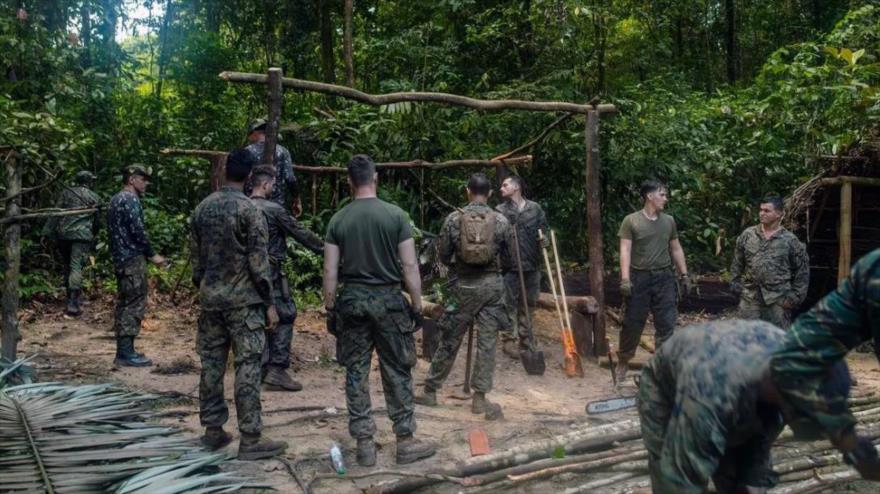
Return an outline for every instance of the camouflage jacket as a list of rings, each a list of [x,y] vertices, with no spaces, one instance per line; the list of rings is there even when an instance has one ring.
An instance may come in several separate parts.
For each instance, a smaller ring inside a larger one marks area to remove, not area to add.
[[[292,157],[289,151],[283,146],[277,143],[275,152],[276,182],[270,195],[269,199],[289,210],[290,206],[289,200],[299,196],[298,184],[293,169]],[[265,146],[265,142],[255,142],[248,145],[245,149],[251,153],[259,162],[262,162]],[[245,186],[244,193],[250,197],[252,190],[252,185],[249,180]]]
[[[446,218],[439,234],[438,251],[440,259],[444,264],[455,267],[455,271],[460,275],[473,275],[486,272],[497,272],[501,270],[509,270],[513,265],[511,249],[512,245],[512,231],[506,218],[498,212],[494,236],[496,257],[495,262],[485,267],[474,267],[455,262],[454,257],[460,242],[460,211],[454,211]],[[471,203],[462,210],[487,211],[492,211],[488,205],[476,203]]]
[[[848,277],[832,292],[819,301],[812,309],[798,317],[789,330],[783,346],[775,353],[772,363],[773,378],[785,402],[799,413],[806,416],[821,427],[832,438],[852,427],[857,422],[846,406],[846,397],[828,397],[822,391],[822,383],[831,366],[842,360],[849,351],[862,343],[873,339],[876,349],[880,348],[880,248],[862,257],[853,267]]]
[[[108,226],[110,242],[110,252],[113,262],[118,266],[135,257],[141,255],[148,258],[155,254],[146,232],[142,207],[138,196],[134,193],[123,190],[112,197],[108,210]]]
[[[80,241],[92,241],[100,223],[98,212],[86,214],[56,217],[50,217],[44,227],[43,234],[47,236],[51,236],[61,240]],[[78,185],[64,188],[57,200],[55,206],[60,209],[86,208],[99,206],[101,201],[99,196],[87,187]]]
[[[653,452],[660,457],[659,472],[664,484],[671,488],[664,490],[655,485],[656,492],[702,493],[728,448],[747,446],[750,453],[747,460],[754,471],[747,473],[749,477],[762,476],[760,484],[772,484],[775,480],[765,466],[774,440],[782,428],[782,415],[778,409],[761,403],[758,398],[759,384],[769,365],[772,353],[782,345],[786,333],[771,324],[761,321],[731,320],[697,324],[676,330],[647,364],[654,376],[658,389],[650,390],[651,396],[642,398],[645,402],[669,404],[666,410],[656,410],[658,414],[670,414],[665,431],[650,431],[662,433],[663,441],[662,452]]]
[[[770,305],[778,301],[789,300],[798,306],[805,298],[809,281],[809,261],[805,246],[800,242],[794,234],[782,227],[769,239],[764,238],[760,224],[745,230],[737,239],[731,271],[733,284],[738,284],[744,289],[760,295],[764,303]]]
[[[296,219],[281,206],[271,200],[260,197],[255,197],[251,199],[265,217],[268,229],[268,242],[267,251],[274,267],[279,266],[287,257],[287,247],[286,238],[289,236],[316,254],[323,254],[323,240],[312,232],[298,223]]]
[[[191,262],[193,270],[193,283],[200,288],[200,302],[203,310],[212,311],[232,309],[262,303],[268,306],[272,304],[272,293],[267,245],[268,237],[266,219],[257,207],[239,190],[232,187],[224,187],[210,195],[197,206],[191,217]]]
[[[547,219],[543,209],[535,202],[526,200],[522,210],[518,210],[517,206],[511,201],[505,201],[494,208],[506,217],[511,226],[516,229],[523,271],[541,271],[543,267],[542,246],[538,233],[539,229],[543,231],[545,236],[549,235]],[[513,260],[512,269],[516,269],[515,260],[516,262],[515,252],[511,252]]]

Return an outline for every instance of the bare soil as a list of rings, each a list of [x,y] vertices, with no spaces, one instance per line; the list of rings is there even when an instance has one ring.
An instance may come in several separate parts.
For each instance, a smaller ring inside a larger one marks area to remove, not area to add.
[[[502,405],[505,419],[490,423],[470,412],[470,401],[462,392],[464,357],[458,359],[445,387],[439,393],[440,406],[433,408],[417,406],[418,436],[438,444],[436,457],[400,468],[394,463],[395,443],[384,402],[376,359],[371,375],[371,391],[378,429],[376,438],[380,446],[377,468],[418,472],[469,457],[468,432],[478,427],[486,431],[492,451],[503,450],[530,440],[551,436],[589,423],[600,424],[637,416],[634,409],[598,416],[586,416],[584,408],[588,401],[616,396],[608,369],[587,360],[584,378],[566,378],[562,371],[563,352],[557,333],[558,324],[553,313],[539,310],[534,316],[537,333],[548,364],[544,377],[527,376],[519,363],[503,354],[499,345],[492,400]],[[137,347],[157,364],[149,368],[117,368],[113,366],[115,344],[112,332],[112,299],[108,296],[89,301],[82,318],[72,319],[62,315],[62,303],[35,303],[22,314],[22,355],[39,354],[36,364],[39,380],[78,383],[115,382],[125,387],[163,397],[156,405],[162,423],[178,427],[195,440],[203,433],[198,420],[199,362],[195,350],[197,308],[185,303],[175,308],[165,296],[152,297]],[[344,389],[344,371],[334,362],[335,340],[325,332],[323,320],[317,312],[305,309],[297,320],[293,348],[295,378],[304,384],[304,391],[294,393],[263,391],[264,434],[290,443],[287,458],[298,465],[307,480],[315,473],[331,473],[328,451],[335,441],[345,450],[347,467],[352,475],[371,471],[357,466],[354,460],[355,442],[348,436]],[[229,467],[269,483],[282,492],[302,492],[283,464],[275,459],[261,462],[231,462]],[[872,354],[853,354],[849,363],[862,391],[880,389],[880,367]],[[365,480],[331,479],[314,484],[315,493],[355,493],[383,477],[374,477]],[[506,492],[552,492],[584,480],[562,476],[543,483],[532,483]],[[226,394],[231,416],[226,429],[237,437],[231,367],[226,379]],[[429,365],[421,358],[413,373],[418,392]],[[679,325],[722,315],[682,314]],[[615,347],[618,328],[609,317],[609,334]],[[436,492],[457,492],[450,485],[437,487]],[[637,359],[644,360],[651,356],[640,348]],[[635,394],[633,386],[624,389],[622,394]],[[236,441],[227,450],[235,454]],[[650,322],[646,334],[653,332]]]

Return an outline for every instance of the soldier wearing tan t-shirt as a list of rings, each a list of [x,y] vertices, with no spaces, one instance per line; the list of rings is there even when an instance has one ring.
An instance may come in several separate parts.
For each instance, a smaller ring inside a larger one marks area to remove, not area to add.
[[[668,200],[666,186],[659,181],[647,180],[641,186],[640,193],[644,201],[644,208],[627,216],[623,221],[619,230],[620,248],[621,293],[625,301],[625,310],[619,345],[617,373],[617,382],[622,384],[625,377],[628,362],[634,357],[649,311],[654,315],[655,341],[657,349],[672,333],[677,317],[678,287],[673,266],[677,269],[679,276],[689,288],[685,257],[679,241],[675,222],[672,216],[662,213]]]

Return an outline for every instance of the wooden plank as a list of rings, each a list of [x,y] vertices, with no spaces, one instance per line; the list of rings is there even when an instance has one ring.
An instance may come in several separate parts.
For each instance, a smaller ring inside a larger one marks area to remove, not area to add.
[[[839,252],[838,275],[838,283],[848,276],[851,263],[852,245],[852,182],[844,181],[841,186],[841,202],[840,213],[839,236]]]
[[[863,186],[880,186],[880,178],[853,176],[839,176],[837,177],[832,177],[821,179],[819,184],[828,186],[841,185],[846,183]]]
[[[281,83],[282,77],[282,69],[278,68],[269,68],[267,78],[267,91],[268,117],[267,121],[265,146],[263,156],[263,164],[274,165],[275,153],[278,140],[278,132],[283,100],[283,88]]]
[[[591,294],[597,302],[598,308],[594,322],[593,341],[593,351],[591,356],[596,357],[607,354],[605,325],[604,268],[601,211],[601,187],[599,149],[599,112],[594,109],[587,113],[585,132],[586,158],[586,216],[588,239],[588,253],[590,265],[589,272],[589,281]]]
[[[20,222],[11,220],[21,214],[20,197],[22,176],[20,162],[16,153],[13,150],[11,155],[7,157],[5,164],[7,183],[6,197],[15,197],[8,201],[6,208],[6,219],[10,221],[4,228],[4,251],[6,266],[4,277],[2,298],[0,305],[2,312],[2,336],[0,336],[0,355],[10,361],[15,361],[17,354],[17,345],[21,338],[19,330],[17,313],[19,308],[20,243],[21,231]]]

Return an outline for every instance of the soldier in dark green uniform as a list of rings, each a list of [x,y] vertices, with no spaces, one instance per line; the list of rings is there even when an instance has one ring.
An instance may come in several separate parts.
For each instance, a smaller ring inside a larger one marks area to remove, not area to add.
[[[540,293],[542,258],[542,246],[538,231],[542,231],[548,236],[548,225],[545,213],[539,204],[523,197],[523,180],[515,175],[505,179],[500,187],[501,195],[504,201],[496,207],[497,211],[504,215],[512,227],[516,229],[522,265],[523,276],[526,288],[526,302],[533,312]],[[522,299],[517,268],[515,264],[504,274],[508,300],[511,305],[510,310],[518,314],[513,323],[518,337],[518,348],[514,351],[505,344],[504,351],[513,357],[518,358],[520,350],[537,350],[530,319],[526,313]]]
[[[287,371],[290,366],[290,353],[297,310],[291,295],[284,264],[287,257],[287,238],[291,237],[316,254],[323,255],[323,241],[316,235],[302,226],[280,205],[268,198],[275,184],[275,169],[267,165],[262,165],[255,168],[251,176],[252,191],[251,199],[266,218],[268,229],[268,251],[273,291],[273,297],[279,316],[278,328],[274,331],[267,332],[265,349],[263,353],[263,382],[267,389],[275,391],[300,391],[303,385],[291,378]]]
[[[407,215],[400,208],[376,198],[377,175],[373,161],[365,155],[355,155],[348,164],[348,179],[354,195],[353,201],[334,214],[328,225],[324,249],[324,301],[328,317],[328,330],[337,337],[337,361],[346,368],[346,398],[349,417],[349,432],[357,441],[357,462],[363,466],[376,465],[376,449],[373,436],[377,430],[372,415],[369,388],[369,375],[373,350],[377,352],[387,408],[397,439],[396,461],[400,464],[410,463],[435,454],[434,445],[413,438],[416,427],[414,412],[411,369],[417,363],[413,333],[421,326],[421,283],[412,231]],[[401,280],[410,296],[412,305],[407,303],[401,292]],[[337,283],[343,284],[337,297]]]
[[[458,307],[449,307],[436,324],[441,335],[438,348],[434,354],[425,384],[424,394],[416,398],[417,403],[429,406],[437,406],[436,392],[450,373],[464,336],[471,324],[475,322],[477,334],[477,351],[472,381],[474,392],[471,411],[492,420],[502,417],[500,406],[487,400],[485,395],[492,389],[498,331],[510,324],[505,297],[504,281],[501,275],[502,270],[511,266],[510,250],[512,245],[511,228],[505,216],[493,210],[486,204],[491,192],[491,183],[483,173],[477,173],[470,177],[467,187],[468,205],[462,210],[453,212],[446,218],[439,237],[439,253],[441,261],[453,267],[457,277],[452,303]]]
[[[880,348],[880,249],[876,249],[860,259],[836,290],[823,298],[812,309],[798,317],[789,329],[781,348],[774,354],[771,365],[772,376],[784,404],[791,414],[801,416],[802,420],[789,422],[793,429],[799,426],[811,426],[822,431],[844,455],[845,460],[854,466],[865,479],[880,480],[880,461],[870,439],[857,437],[855,430],[856,421],[843,398],[830,399],[823,387],[823,383],[833,366],[842,361],[850,350],[867,341],[874,341],[875,349]]]
[[[50,218],[44,228],[43,235],[54,239],[62,256],[64,267],[64,277],[68,301],[66,313],[72,316],[77,316],[81,314],[80,300],[82,291],[82,272],[88,264],[88,260],[100,222],[98,212]],[[56,203],[56,208],[65,209],[92,208],[100,205],[100,197],[90,189],[96,177],[90,172],[81,170],[75,176],[76,185],[64,188]]]
[[[662,212],[667,202],[667,187],[661,182],[649,179],[641,185],[640,194],[644,202],[643,209],[625,217],[619,229],[620,251],[621,293],[625,301],[625,309],[619,345],[617,372],[617,383],[624,383],[628,363],[635,355],[649,311],[653,314],[656,345],[658,349],[672,333],[677,319],[678,288],[673,266],[677,269],[686,291],[690,292],[690,285],[684,253],[679,240],[675,221],[673,217]]]
[[[146,275],[146,259],[157,265],[164,265],[165,259],[154,251],[146,233],[140,197],[144,194],[150,182],[150,176],[144,166],[136,164],[123,169],[123,190],[112,197],[108,210],[108,227],[110,243],[110,252],[117,280],[117,292],[114,329],[117,338],[116,365],[129,366],[149,366],[153,362],[134,349],[134,340],[139,334],[146,307],[148,289]]]
[[[760,493],[776,484],[778,476],[772,471],[770,452],[772,444],[782,429],[786,415],[770,377],[769,367],[773,352],[782,347],[786,335],[782,330],[766,322],[750,320],[732,320],[704,323],[678,329],[662,346],[642,370],[638,395],[638,403],[642,435],[648,453],[653,492],[657,494],[703,494],[712,478],[718,494]],[[841,398],[845,404],[850,382],[846,365],[841,363],[823,382],[827,397]]]
[[[191,258],[194,285],[199,287],[201,313],[198,324],[197,348],[202,364],[199,392],[201,424],[207,429],[201,441],[209,448],[217,449],[229,443],[232,439],[222,428],[228,418],[223,385],[229,351],[233,350],[235,370],[235,401],[239,429],[241,433],[238,458],[244,460],[268,458],[283,453],[287,446],[284,442],[261,439],[262,428],[260,395],[261,357],[265,343],[265,329],[273,330],[278,322],[278,315],[274,304],[267,251],[267,225],[263,214],[242,192],[244,184],[256,162],[251,154],[242,148],[229,153],[226,163],[226,185],[200,202],[192,215]]]
[[[293,168],[292,156],[288,149],[276,142],[274,162],[274,167],[276,171],[276,183],[267,198],[280,205],[297,217],[301,214],[302,209],[298,183]],[[247,131],[248,145],[244,148],[253,155],[259,164],[263,162],[265,147],[267,123],[265,119],[256,119],[249,123]],[[249,181],[245,186],[245,194],[251,195],[253,184]]]
[[[783,200],[778,197],[767,197],[760,202],[760,224],[746,229],[737,239],[731,271],[731,290],[740,296],[738,317],[745,319],[761,319],[772,323],[784,329],[790,325],[790,311],[800,305],[806,296],[809,280],[809,263],[806,249],[796,236],[781,225],[784,212]]]

